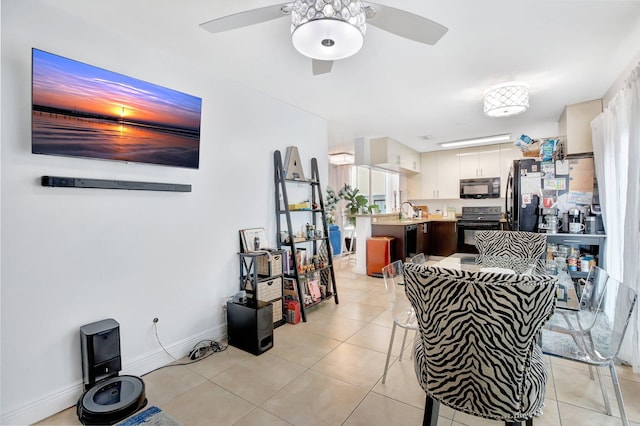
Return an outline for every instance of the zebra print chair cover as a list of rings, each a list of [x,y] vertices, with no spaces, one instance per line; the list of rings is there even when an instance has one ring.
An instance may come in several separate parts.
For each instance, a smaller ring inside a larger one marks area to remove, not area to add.
[[[534,259],[540,258],[546,252],[547,235],[545,234],[521,231],[497,231],[477,231],[475,234],[475,243],[481,256],[504,256]]]
[[[540,347],[536,344],[538,333],[554,312],[556,303],[556,278],[548,275],[528,275],[462,271],[422,265],[405,264],[406,293],[417,314],[420,336],[414,346],[415,368],[419,383],[429,397],[459,411],[490,419],[508,421],[521,421],[540,415],[544,400],[546,371]]]

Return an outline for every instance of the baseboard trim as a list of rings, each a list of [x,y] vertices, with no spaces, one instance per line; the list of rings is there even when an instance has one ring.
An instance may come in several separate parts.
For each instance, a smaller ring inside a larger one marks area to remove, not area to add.
[[[2,413],[0,420],[0,424],[4,425],[21,424],[33,424],[64,410],[76,405],[83,391],[83,383],[79,382],[63,388],[8,412]],[[145,354],[130,362],[125,362],[121,374],[127,374],[141,376],[173,361],[174,360],[159,347],[152,352]],[[175,357],[179,359],[187,355],[194,345],[204,339],[223,340],[226,336],[226,325],[223,324],[215,328],[211,328],[195,335],[166,346],[167,350]]]

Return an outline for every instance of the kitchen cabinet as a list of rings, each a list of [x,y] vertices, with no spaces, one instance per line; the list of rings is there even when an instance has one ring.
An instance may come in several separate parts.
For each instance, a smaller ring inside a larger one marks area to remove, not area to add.
[[[421,154],[420,193],[420,199],[459,199],[459,165],[458,161],[457,150],[446,150],[444,151],[429,152]]]
[[[447,256],[454,254],[457,250],[457,242],[458,238],[457,233],[457,222],[453,221],[432,221],[429,228],[428,255]]]
[[[592,139],[592,133],[590,123],[603,109],[602,98],[566,106],[558,122],[559,132],[560,136],[566,136],[567,146],[567,154],[575,154],[580,153],[593,152]]]
[[[401,145],[401,159],[400,163],[402,168],[411,172],[418,173],[420,172],[420,154],[407,146]]]
[[[513,165],[513,161],[523,158],[522,151],[517,147],[513,144],[500,144],[500,182],[501,188],[500,195],[502,198],[506,197],[506,190],[508,178],[510,170]]]
[[[458,150],[460,179],[470,178],[489,177],[496,177],[500,176],[500,145],[480,146],[482,147],[467,148]]]
[[[371,165],[390,170],[402,173],[416,173],[420,172],[420,167],[419,154],[412,149],[388,137],[378,138],[370,140],[370,161]]]
[[[417,254],[418,232],[418,227],[422,224],[408,224],[404,225],[388,224],[371,224],[371,236],[374,237],[383,236],[394,237],[393,242],[394,246],[391,251],[393,254],[392,261],[399,260],[405,261],[409,258]]]
[[[432,199],[459,199],[459,179],[485,177],[500,177],[501,197],[505,196],[508,174],[514,160],[522,158],[522,153],[513,143],[506,143],[465,149],[430,152],[421,154],[420,174],[408,175],[406,181],[409,200]]]
[[[416,250],[417,254],[422,253],[428,254],[429,248],[429,242],[431,222],[426,222],[424,223],[418,224]]]

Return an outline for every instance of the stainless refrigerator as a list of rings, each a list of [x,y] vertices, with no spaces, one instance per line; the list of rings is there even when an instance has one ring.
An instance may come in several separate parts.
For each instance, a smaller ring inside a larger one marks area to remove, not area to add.
[[[505,204],[506,219],[511,230],[538,232],[541,221],[541,210],[545,201],[552,202],[561,215],[572,207],[577,207],[587,215],[599,213],[598,196],[592,153],[591,154],[570,155],[562,162],[543,162],[536,158],[525,158],[514,161],[507,180]]]

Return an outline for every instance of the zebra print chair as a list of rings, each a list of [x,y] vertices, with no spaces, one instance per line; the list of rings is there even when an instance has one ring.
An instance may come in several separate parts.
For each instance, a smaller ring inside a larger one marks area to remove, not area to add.
[[[546,252],[547,235],[545,234],[521,231],[477,231],[475,234],[475,243],[481,256],[504,256],[531,259],[538,259]]]
[[[415,367],[418,381],[427,394],[423,425],[436,425],[440,403],[475,416],[504,421],[506,425],[515,425],[526,419],[527,425],[533,425],[532,418],[541,414],[546,384],[546,370],[541,351],[536,339],[544,324],[554,312],[556,303],[556,278],[548,275],[529,275],[488,272],[473,272],[421,265],[405,264],[404,274],[407,295],[416,313],[420,334],[414,346]]]

